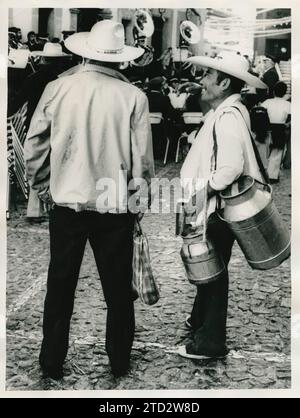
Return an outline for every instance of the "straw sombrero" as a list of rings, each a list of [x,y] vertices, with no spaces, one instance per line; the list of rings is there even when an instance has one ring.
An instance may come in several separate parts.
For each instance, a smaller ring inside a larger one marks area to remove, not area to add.
[[[139,57],[144,53],[144,49],[125,45],[125,37],[123,24],[109,20],[104,20],[96,23],[92,28],[90,32],[82,32],[76,33],[68,37],[65,42],[66,48],[75,54],[83,57],[100,61],[113,62],[120,62],[131,61]]]
[[[187,59],[186,61],[194,64],[201,67],[210,68],[220,71],[233,76],[239,79],[244,81],[247,85],[262,89],[266,89],[269,87],[264,83],[257,77],[253,75],[249,72],[249,64],[247,60],[242,56],[232,52],[223,52],[214,58],[209,57],[205,56],[194,56]]]
[[[43,48],[43,51],[32,51],[31,54],[33,56],[55,57],[63,57],[68,56],[71,54],[67,54],[62,51],[62,46],[58,43],[56,43],[46,42]]]

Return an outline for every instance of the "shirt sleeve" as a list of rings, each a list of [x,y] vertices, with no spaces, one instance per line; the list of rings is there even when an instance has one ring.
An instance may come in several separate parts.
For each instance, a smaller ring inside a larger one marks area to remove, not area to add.
[[[131,135],[132,157],[132,174],[133,178],[141,178],[146,180],[149,185],[153,176],[154,178],[154,165],[152,141],[151,127],[150,122],[148,101],[146,96],[142,93],[138,95],[135,110],[131,119]]]
[[[244,126],[242,126],[236,115],[231,112],[223,113],[215,123],[217,143],[217,159],[216,170],[213,171],[210,177],[209,182],[210,186],[216,191],[223,190],[234,182],[242,174],[244,166],[244,161],[241,137],[244,133],[243,132]]]
[[[27,178],[33,189],[41,190],[48,186],[50,181],[50,132],[51,122],[48,110],[48,106],[50,102],[52,83],[47,85],[47,86],[42,95],[31,120],[24,146],[24,154]]]

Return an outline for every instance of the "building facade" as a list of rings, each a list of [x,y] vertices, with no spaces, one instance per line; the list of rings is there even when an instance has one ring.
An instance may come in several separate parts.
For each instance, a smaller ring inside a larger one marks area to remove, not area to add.
[[[27,33],[32,30],[38,33],[48,33],[50,38],[62,38],[62,31],[74,30],[75,31],[89,31],[95,22],[104,19],[112,19],[123,23],[126,35],[126,43],[130,45],[134,42],[132,31],[134,24],[134,15],[135,9],[120,8],[118,9],[74,8],[63,9],[61,8],[16,8],[14,9],[9,9],[9,26],[16,26],[21,28],[23,37],[23,41],[27,41]],[[175,48],[179,46],[179,28],[181,21],[189,19],[194,22],[199,28],[201,35],[199,43],[189,47],[194,55],[202,52],[203,48],[203,35],[206,13],[206,9],[154,9],[146,9],[151,15],[154,21],[155,31],[151,38],[147,38],[147,44],[153,46],[156,55],[160,55],[163,51],[169,47]]]

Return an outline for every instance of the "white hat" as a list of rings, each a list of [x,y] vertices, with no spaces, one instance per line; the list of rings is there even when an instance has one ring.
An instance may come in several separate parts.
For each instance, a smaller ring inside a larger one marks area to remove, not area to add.
[[[28,49],[18,49],[10,48],[8,58],[8,67],[17,68],[25,68],[28,62],[28,60],[30,52]]]
[[[76,33],[68,37],[65,42],[66,48],[77,55],[100,61],[113,62],[121,62],[134,60],[144,53],[144,49],[128,46],[125,45],[125,37],[123,24],[109,20],[104,20],[96,23],[92,28],[90,32],[84,32]]]
[[[34,56],[56,57],[61,57],[68,56],[71,54],[67,54],[62,51],[62,46],[58,43],[56,43],[46,42],[44,46],[43,51],[35,51],[31,52],[31,55]]]
[[[205,56],[196,56],[188,58],[187,61],[199,66],[204,67],[211,68],[225,73],[233,76],[241,80],[245,81],[245,83],[249,85],[257,88],[266,89],[268,88],[266,84],[262,82],[259,78],[249,73],[249,64],[247,60],[242,56],[232,52],[224,51],[214,58],[212,58]]]

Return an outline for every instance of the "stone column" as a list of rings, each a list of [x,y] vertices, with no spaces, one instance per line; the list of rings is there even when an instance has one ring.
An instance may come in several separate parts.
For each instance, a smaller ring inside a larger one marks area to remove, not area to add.
[[[175,8],[172,14],[172,24],[171,41],[171,46],[172,48],[176,48],[177,46],[178,28],[178,10],[176,9]]]

